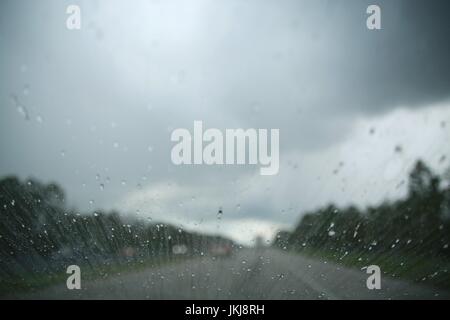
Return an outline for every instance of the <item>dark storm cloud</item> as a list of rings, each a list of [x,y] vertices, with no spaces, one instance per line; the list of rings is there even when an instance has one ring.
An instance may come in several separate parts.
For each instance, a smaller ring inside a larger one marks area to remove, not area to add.
[[[448,58],[450,54],[450,20],[448,16],[450,5],[448,1],[395,0],[381,1],[338,0],[334,1],[297,1],[265,2],[252,10],[245,7],[238,7],[244,11],[231,18],[237,33],[223,41],[224,50],[231,48],[231,60],[239,67],[233,68],[235,80],[228,89],[233,92],[233,98],[227,98],[230,105],[247,104],[246,108],[239,110],[250,110],[259,103],[261,112],[268,108],[314,109],[307,115],[326,111],[332,113],[378,113],[398,107],[414,107],[427,105],[448,99],[450,92],[450,63]],[[381,6],[382,30],[373,31],[366,29],[366,9],[371,3]],[[266,71],[258,78],[251,78],[257,69]]]
[[[348,48],[346,44],[350,40],[343,35],[342,55],[345,59],[341,65],[346,67],[340,74],[343,78],[341,84],[336,83],[337,87],[342,87],[341,95],[353,98],[343,99],[342,104],[347,103],[354,108],[361,108],[365,111],[376,112],[399,106],[422,106],[448,99],[450,92],[450,20],[448,16],[450,9],[450,2],[443,0],[429,2],[418,0],[399,0],[395,1],[358,1],[351,5],[346,1],[340,1],[345,7],[345,2],[352,14],[349,18],[355,20],[356,10],[360,11],[369,4],[375,3],[380,5],[382,12],[382,31],[371,31],[356,27],[358,23],[352,22],[348,26],[354,30],[358,41]],[[348,37],[353,37],[352,33],[348,30]]]

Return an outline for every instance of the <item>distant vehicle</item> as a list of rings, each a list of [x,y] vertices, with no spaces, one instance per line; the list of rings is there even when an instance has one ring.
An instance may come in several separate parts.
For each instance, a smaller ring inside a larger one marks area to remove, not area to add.
[[[173,254],[178,255],[185,255],[188,251],[188,249],[186,245],[182,244],[180,245],[174,245],[172,248],[172,250]]]
[[[215,257],[223,257],[230,256],[232,253],[232,246],[229,244],[220,243],[218,244],[214,244],[210,246],[209,251],[210,254]]]

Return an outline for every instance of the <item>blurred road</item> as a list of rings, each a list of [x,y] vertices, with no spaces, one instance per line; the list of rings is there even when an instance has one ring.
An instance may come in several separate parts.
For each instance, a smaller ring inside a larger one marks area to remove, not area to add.
[[[67,290],[65,283],[17,298],[46,299],[420,299],[450,299],[450,294],[436,289],[382,277],[382,290],[368,290],[366,286],[367,274],[363,271],[343,268],[336,265],[272,249],[247,249],[236,253],[228,258],[217,258],[205,257],[184,262],[122,275],[101,280],[82,281],[82,290]]]

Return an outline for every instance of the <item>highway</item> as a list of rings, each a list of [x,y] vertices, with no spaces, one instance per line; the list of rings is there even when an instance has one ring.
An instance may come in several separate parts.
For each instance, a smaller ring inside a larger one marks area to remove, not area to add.
[[[311,259],[300,255],[273,249],[244,249],[228,257],[214,258],[206,256],[160,267],[125,273],[94,281],[82,280],[82,288],[78,290],[68,290],[65,282],[36,292],[15,296],[10,298],[41,299],[239,299],[359,299],[450,299],[450,293],[442,290],[398,280],[382,276],[380,290],[369,290],[365,284],[368,276],[364,270],[344,268],[330,262]]]

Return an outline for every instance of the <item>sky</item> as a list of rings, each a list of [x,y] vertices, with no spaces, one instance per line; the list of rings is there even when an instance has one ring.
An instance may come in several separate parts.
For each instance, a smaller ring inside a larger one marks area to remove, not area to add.
[[[293,228],[305,212],[328,204],[365,206],[405,196],[407,174],[417,159],[422,158],[439,174],[449,167],[450,111],[450,20],[446,16],[450,9],[449,1],[392,0],[388,1],[326,0],[214,0],[152,0],[42,1],[7,0],[0,3],[0,176],[16,175],[24,179],[30,177],[59,183],[66,192],[69,206],[81,211],[114,210],[149,221],[173,223],[186,229],[226,235],[241,243],[249,244],[259,235],[269,241],[278,230]],[[171,161],[171,132],[177,128],[186,128],[192,132],[194,120],[202,120],[205,128],[230,129],[247,128],[280,129],[280,169],[276,176],[260,176],[258,166],[175,166]],[[367,30],[367,6],[377,3],[381,9],[381,30]],[[81,8],[81,30],[68,30],[66,8],[73,3]],[[216,215],[220,207],[224,215]]]

